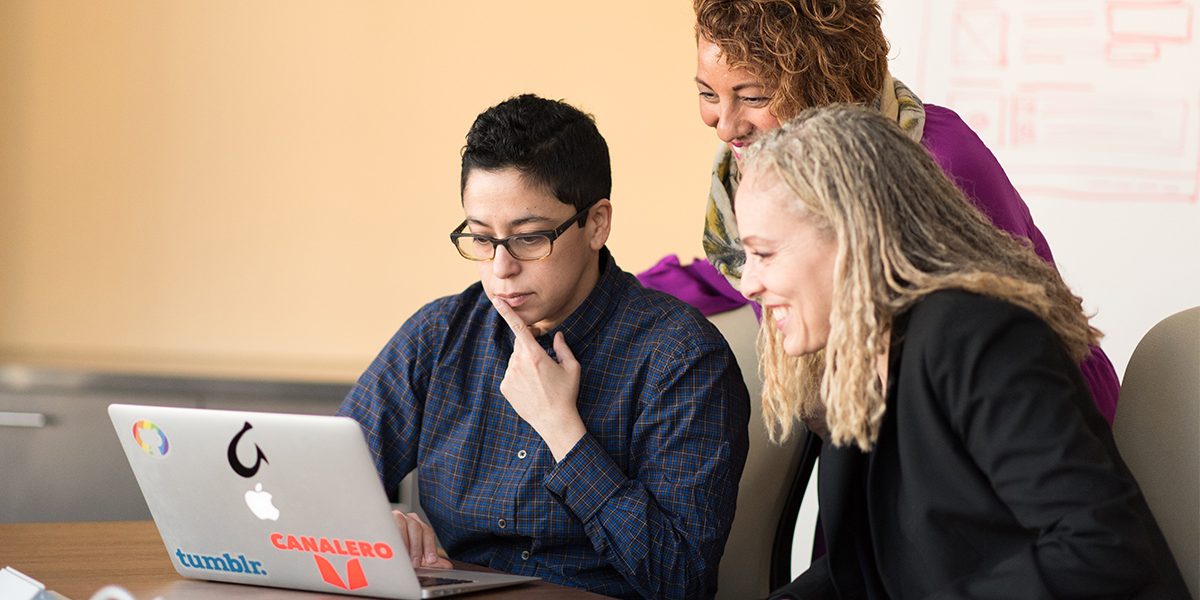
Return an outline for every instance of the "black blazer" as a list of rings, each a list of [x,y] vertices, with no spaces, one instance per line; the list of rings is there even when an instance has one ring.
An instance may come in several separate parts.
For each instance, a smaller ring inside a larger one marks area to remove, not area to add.
[[[820,508],[828,554],[775,596],[802,598],[1020,598],[1189,598],[1177,567],[1135,481],[1119,455],[1107,424],[1097,411],[1079,371],[1052,330],[1031,312],[998,300],[959,291],[943,291],[929,295],[895,321],[891,344],[886,413],[874,451],[865,454],[853,447],[823,446],[818,476]]]

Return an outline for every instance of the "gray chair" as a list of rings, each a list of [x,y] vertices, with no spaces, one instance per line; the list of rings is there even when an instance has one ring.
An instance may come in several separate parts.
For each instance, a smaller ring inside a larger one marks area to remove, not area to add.
[[[1138,482],[1178,564],[1192,596],[1200,598],[1200,306],[1169,316],[1152,328],[1137,345],[1126,369],[1114,422],[1114,435],[1121,453]]]
[[[762,419],[760,397],[762,384],[759,375],[755,341],[758,324],[752,309],[745,307],[708,317],[722,333],[734,352],[750,393],[749,450],[746,465],[740,482],[735,517],[720,565],[717,600],[728,600],[765,597],[781,581],[790,581],[790,569],[782,567],[791,563],[792,536],[796,521],[796,507],[789,508],[789,496],[796,493],[796,474],[801,468],[807,433],[802,431],[782,446],[770,443]],[[806,539],[797,546],[806,561],[810,552],[812,530],[809,526]],[[802,496],[808,477],[806,472],[798,492]]]

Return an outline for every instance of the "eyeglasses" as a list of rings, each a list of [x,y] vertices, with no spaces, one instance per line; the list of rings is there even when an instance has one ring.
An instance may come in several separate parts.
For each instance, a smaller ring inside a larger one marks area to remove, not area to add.
[[[588,212],[596,203],[592,202],[553,230],[523,233],[502,238],[496,238],[463,232],[468,224],[465,220],[451,232],[450,239],[462,257],[474,261],[489,261],[494,260],[497,246],[503,246],[514,259],[522,261],[539,261],[551,255],[554,241],[576,223],[582,228],[586,222]]]

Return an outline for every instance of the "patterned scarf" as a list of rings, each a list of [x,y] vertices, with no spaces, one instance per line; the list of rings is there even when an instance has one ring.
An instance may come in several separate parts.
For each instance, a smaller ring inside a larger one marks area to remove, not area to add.
[[[735,195],[740,177],[732,152],[726,144],[722,144],[714,159],[710,192],[706,214],[703,246],[708,260],[738,289],[745,257],[734,219],[732,199]],[[889,74],[879,95],[872,106],[894,120],[914,141],[921,142],[925,120],[925,112],[922,102],[909,88]]]

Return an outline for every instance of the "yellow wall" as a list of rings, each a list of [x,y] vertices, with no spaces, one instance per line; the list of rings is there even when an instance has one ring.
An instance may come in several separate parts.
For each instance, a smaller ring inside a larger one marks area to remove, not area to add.
[[[639,271],[669,252],[696,257],[715,136],[696,117],[691,3],[683,1],[373,1],[115,0],[95,3],[60,0],[5,0],[0,12],[0,359],[54,364],[73,363],[122,369],[341,379],[355,377],[403,320],[429,299],[459,291],[475,279],[473,267],[457,257],[445,236],[458,221],[458,151],[474,115],[507,96],[528,91],[566,100],[594,114],[613,152],[615,225],[610,247],[625,270]]]

